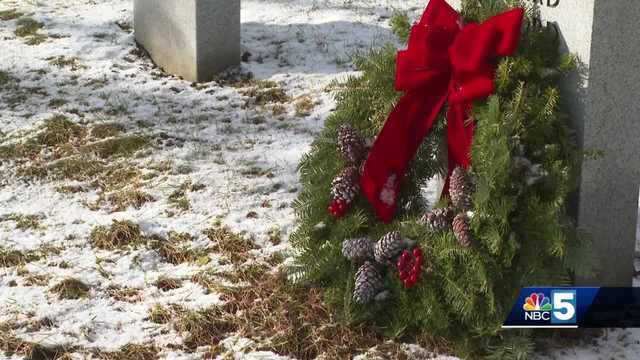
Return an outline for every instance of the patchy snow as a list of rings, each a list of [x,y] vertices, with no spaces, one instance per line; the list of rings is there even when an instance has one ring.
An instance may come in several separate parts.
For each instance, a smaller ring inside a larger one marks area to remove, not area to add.
[[[16,221],[0,221],[0,248],[23,251],[59,249],[23,266],[0,267],[0,322],[23,324],[47,318],[51,325],[33,329],[21,325],[15,333],[23,339],[47,345],[70,345],[112,351],[130,343],[155,343],[164,359],[202,359],[205,349],[191,354],[167,345],[183,342],[172,326],[155,324],[149,320],[149,309],[158,304],[177,304],[189,309],[200,309],[222,303],[220,297],[190,280],[194,274],[207,269],[222,271],[228,268],[215,253],[205,263],[169,264],[152,249],[138,248],[127,251],[96,250],[87,242],[95,226],[111,224],[113,220],[133,220],[145,236],[165,236],[173,231],[193,235],[192,247],[207,247],[208,240],[203,231],[217,221],[254,238],[259,249],[253,251],[259,260],[279,252],[286,255],[291,251],[286,240],[295,225],[292,204],[299,191],[297,164],[335,105],[327,88],[333,81],[354,74],[350,60],[353,54],[394,40],[387,23],[393,9],[405,9],[417,14],[425,4],[423,0],[340,0],[242,1],[242,46],[252,56],[242,66],[244,72],[252,72],[256,79],[273,81],[290,99],[280,104],[255,104],[240,88],[209,83],[197,86],[164,74],[137,53],[131,27],[132,0],[61,0],[39,1],[7,0],[0,2],[0,11],[16,8],[22,15],[43,23],[44,43],[29,46],[26,39],[15,35],[18,19],[0,20],[0,70],[19,80],[16,90],[0,93],[0,145],[14,143],[32,135],[51,115],[62,114],[78,124],[89,125],[117,122],[128,132],[163,138],[153,150],[131,159],[135,167],[147,174],[162,166],[169,168],[139,182],[142,189],[156,199],[139,207],[116,212],[97,189],[68,193],[57,191],[60,185],[86,187],[90,184],[74,181],[23,181],[9,162],[0,163],[0,217],[16,214],[39,216],[39,227],[19,227]],[[590,344],[540,355],[544,358],[634,358],[640,351],[640,331],[616,330]],[[286,359],[273,353],[256,350],[253,340],[230,336],[220,344],[237,359]],[[60,300],[50,291],[52,286],[71,276],[91,286],[89,297],[76,300]],[[187,193],[189,210],[176,209],[168,198],[187,180],[205,186],[202,190]],[[108,295],[108,288],[115,286],[137,289],[140,301],[122,301]],[[162,275],[183,280],[180,288],[163,292],[154,284]],[[297,114],[295,103],[306,96],[314,103],[306,115]],[[407,345],[417,357],[429,358],[423,350]],[[274,231],[280,232],[283,242],[270,241]]]

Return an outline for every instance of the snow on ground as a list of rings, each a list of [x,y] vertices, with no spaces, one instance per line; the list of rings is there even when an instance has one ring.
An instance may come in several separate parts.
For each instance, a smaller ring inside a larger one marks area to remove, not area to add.
[[[148,311],[156,305],[179,305],[192,311],[223,303],[219,295],[191,280],[202,270],[226,271],[231,268],[223,256],[214,252],[192,262],[167,262],[154,248],[138,247],[126,250],[104,250],[88,244],[96,226],[110,226],[113,220],[131,220],[139,226],[143,236],[165,238],[174,233],[188,233],[194,250],[208,246],[207,229],[223,226],[252,238],[257,248],[249,251],[255,261],[265,261],[275,254],[291,255],[287,239],[294,225],[292,204],[299,190],[296,165],[334,106],[328,85],[353,74],[351,55],[394,40],[387,22],[394,8],[420,12],[423,0],[338,0],[242,1],[243,49],[252,55],[242,66],[242,74],[253,73],[257,83],[214,82],[197,86],[164,74],[137,50],[131,29],[132,0],[87,0],[1,1],[0,11],[15,9],[22,15],[0,21],[0,145],[16,144],[38,135],[47,120],[60,114],[90,131],[98,124],[119,124],[122,134],[152,138],[152,148],[144,148],[131,158],[105,157],[104,161],[125,164],[139,174],[116,186],[98,186],[95,179],[47,178],[43,180],[27,180],[19,166],[56,164],[65,156],[45,150],[22,163],[0,162],[0,251],[45,253],[30,263],[0,267],[0,323],[18,324],[13,331],[23,340],[49,345],[64,345],[115,351],[128,344],[156,344],[163,358],[197,359],[205,356],[206,348],[189,353],[178,346],[184,339],[172,326],[151,322]],[[640,350],[640,332],[616,330],[588,345],[541,354],[544,358],[634,358]],[[273,353],[259,350],[252,340],[232,336],[222,341],[223,348],[236,359],[282,359]],[[71,277],[89,286],[88,296],[77,299],[58,299],[51,287]],[[124,189],[144,192],[150,198],[138,205],[119,208],[108,196]],[[16,31],[25,17],[44,24],[34,35],[17,36]],[[165,277],[183,281],[176,289],[159,289],[158,280]],[[131,289],[136,301],[127,301],[112,295],[113,289]],[[255,95],[266,88],[275,97],[265,100]]]

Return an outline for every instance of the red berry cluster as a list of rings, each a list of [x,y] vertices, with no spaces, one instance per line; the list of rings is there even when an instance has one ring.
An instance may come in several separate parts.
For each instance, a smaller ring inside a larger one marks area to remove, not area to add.
[[[329,213],[335,217],[340,218],[344,216],[348,210],[349,206],[344,200],[338,199],[337,200],[333,200],[328,208]]]
[[[399,276],[406,289],[413,287],[417,282],[422,271],[423,260],[424,262],[422,251],[416,247],[411,252],[408,250],[404,250],[397,262],[397,268],[399,272]]]

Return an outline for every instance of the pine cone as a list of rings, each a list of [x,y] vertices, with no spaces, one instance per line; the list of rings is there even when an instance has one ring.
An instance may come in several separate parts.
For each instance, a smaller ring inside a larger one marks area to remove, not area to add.
[[[451,226],[452,221],[454,217],[454,210],[450,207],[445,208],[441,208],[435,209],[429,212],[422,217],[422,222],[428,226],[431,230],[436,231],[443,231],[449,229]]]
[[[344,125],[339,129],[338,142],[338,148],[342,155],[349,161],[355,164],[359,164],[367,156],[367,149],[365,141],[357,132],[357,131],[348,125]]]
[[[341,200],[347,205],[351,204],[359,191],[359,170],[355,167],[347,167],[340,172],[333,180],[331,186],[331,192],[334,200]]]
[[[461,167],[456,167],[452,173],[450,180],[449,194],[453,205],[457,208],[463,211],[471,210],[472,206],[472,198],[474,191],[474,184],[468,171]]]
[[[472,240],[472,236],[469,223],[469,219],[465,212],[457,215],[454,219],[452,224],[454,233],[457,239],[459,244],[464,247],[470,247]]]
[[[391,262],[395,256],[399,254],[406,245],[399,231],[394,231],[386,234],[376,243],[374,250],[374,257],[377,262],[382,264]]]
[[[348,259],[355,262],[367,259],[373,258],[373,253],[374,243],[367,237],[362,237],[343,241],[342,246],[342,255]]]
[[[355,301],[358,303],[363,304],[367,303],[374,299],[377,294],[384,288],[384,281],[381,273],[372,262],[367,261],[357,270],[355,277],[355,283],[353,296]]]

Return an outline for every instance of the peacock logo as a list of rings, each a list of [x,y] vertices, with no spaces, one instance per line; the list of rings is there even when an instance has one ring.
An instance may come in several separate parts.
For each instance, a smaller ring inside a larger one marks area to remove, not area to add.
[[[526,298],[523,307],[524,311],[528,312],[533,311],[548,312],[552,310],[553,308],[548,297],[547,297],[542,293],[533,293],[528,297]]]

